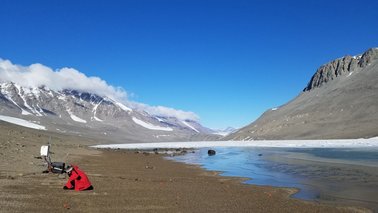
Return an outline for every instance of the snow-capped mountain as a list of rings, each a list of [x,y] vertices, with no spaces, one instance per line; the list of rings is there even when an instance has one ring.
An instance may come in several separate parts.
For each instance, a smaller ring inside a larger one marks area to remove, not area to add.
[[[226,137],[225,139],[242,140],[267,139],[318,139],[365,138],[376,137],[378,134],[378,48],[371,48],[362,54],[355,56],[346,56],[332,61],[323,65],[318,69],[302,92],[294,99],[279,108],[273,108],[268,110],[259,118],[253,123]]]
[[[11,82],[0,83],[0,115],[12,118],[17,118],[39,125],[44,126],[48,131],[61,132],[68,134],[73,134],[91,137],[102,137],[107,140],[123,142],[128,141],[165,141],[186,140],[217,139],[218,137],[211,134],[211,131],[195,121],[186,119],[185,121],[174,117],[156,116],[150,114],[145,111],[133,108],[125,104],[105,96],[101,96],[91,93],[74,90],[65,89],[60,91],[52,90],[45,86],[29,88],[21,86]]]
[[[233,133],[237,131],[237,129],[232,127],[228,127],[222,130],[214,130],[216,131],[212,134],[222,135],[220,136],[226,136]]]

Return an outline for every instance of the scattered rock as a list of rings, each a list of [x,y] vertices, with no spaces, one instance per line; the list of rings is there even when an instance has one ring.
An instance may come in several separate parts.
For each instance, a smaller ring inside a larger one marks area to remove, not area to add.
[[[208,150],[208,155],[211,156],[215,155],[216,153],[216,151],[214,150]]]
[[[71,208],[69,204],[68,203],[64,203],[63,207],[68,210],[69,209]]]
[[[7,179],[14,180],[16,178],[12,176],[7,176]]]

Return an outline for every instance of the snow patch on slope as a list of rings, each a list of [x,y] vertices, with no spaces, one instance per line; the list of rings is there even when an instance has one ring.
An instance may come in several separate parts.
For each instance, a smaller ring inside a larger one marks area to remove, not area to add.
[[[145,122],[134,117],[132,117],[132,120],[137,124],[145,128],[152,130],[169,131],[173,131],[173,129],[168,127],[163,127],[154,125],[150,123]]]
[[[187,122],[186,121],[182,121],[183,125],[184,124],[196,132],[199,133],[199,131]]]
[[[10,101],[14,104],[20,109],[21,109],[21,114],[24,115],[29,115],[32,113],[30,113],[25,110],[20,106],[12,99],[10,94],[8,93],[7,88],[8,88],[12,85],[8,83],[4,83],[2,84],[1,85],[1,93]]]
[[[21,94],[21,87],[19,85],[15,84],[13,85],[17,88],[18,92],[17,90],[19,96],[23,101],[24,102],[24,106],[29,109],[29,110],[33,112],[33,110],[28,104],[26,101],[25,97]]]
[[[232,132],[216,132],[212,134],[223,136],[224,136],[224,137],[230,134]]]
[[[78,117],[72,113],[68,108],[67,111],[69,115],[70,115],[71,119],[77,122],[83,123],[87,123],[87,121]]]
[[[102,122],[104,121],[102,120],[97,117],[96,116],[97,109],[100,104],[101,104],[103,100],[102,100],[97,104],[95,105],[92,111],[94,113],[93,117],[94,116],[93,118],[97,121]]]
[[[27,127],[30,128],[42,130],[46,130],[46,127],[44,126],[32,123],[32,122],[17,118],[13,117],[0,115],[0,120],[1,120],[14,124],[21,126]]]
[[[132,109],[128,107],[121,103],[117,102],[114,103],[122,109],[126,111],[131,112],[132,110]]]

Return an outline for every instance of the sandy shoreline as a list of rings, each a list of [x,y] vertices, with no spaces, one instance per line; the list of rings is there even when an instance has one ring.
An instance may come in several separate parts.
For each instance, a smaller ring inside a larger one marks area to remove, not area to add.
[[[94,191],[81,192],[67,191],[61,190],[67,179],[56,174],[41,174],[44,167],[40,159],[35,158],[39,153],[39,147],[47,142],[49,134],[43,131],[34,131],[0,124],[0,159],[0,200],[1,212],[135,212],[262,212],[355,212],[362,209],[320,204],[288,198],[293,189],[285,189],[241,184],[241,178],[231,178],[218,176],[216,172],[205,171],[198,167],[165,160],[161,155],[151,154],[147,155],[126,151],[101,151],[87,148],[85,146],[94,142],[90,140],[62,135],[52,135],[53,139],[52,147],[54,152],[53,160],[78,164],[88,175],[95,188]]]

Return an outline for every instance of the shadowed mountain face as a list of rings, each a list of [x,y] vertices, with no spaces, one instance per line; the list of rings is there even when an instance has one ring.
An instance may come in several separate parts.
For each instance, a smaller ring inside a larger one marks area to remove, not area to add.
[[[363,138],[373,137],[378,135],[378,48],[373,48],[358,56],[346,56],[328,63],[320,67],[316,72],[304,90],[297,97],[281,107],[268,110],[259,118],[253,123],[226,137],[226,139],[241,140],[266,139],[326,139],[349,138]]]
[[[10,117],[11,119],[18,118],[44,126],[49,131],[99,138],[109,141],[122,143],[131,142],[170,141],[218,139],[221,137],[215,135],[213,130],[204,127],[196,121],[190,120],[183,120],[173,117],[154,116],[142,110],[134,109],[112,99],[81,91],[71,90],[55,91],[45,87],[33,88],[25,88],[11,82],[0,83],[0,115]]]

